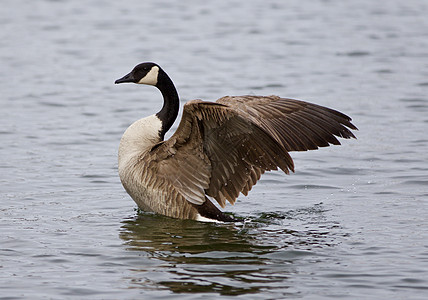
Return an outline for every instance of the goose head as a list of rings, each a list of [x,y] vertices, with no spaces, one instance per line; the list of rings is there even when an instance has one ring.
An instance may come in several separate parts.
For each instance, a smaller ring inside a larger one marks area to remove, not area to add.
[[[146,62],[137,65],[131,72],[121,78],[116,80],[115,84],[130,82],[139,84],[143,84],[157,86],[158,82],[159,75],[162,71],[160,67],[156,64],[151,62]]]
[[[131,72],[119,79],[115,81],[116,84],[130,82],[140,84],[152,85],[159,89],[163,96],[164,102],[162,109],[155,115],[161,122],[161,128],[159,132],[159,137],[163,140],[165,133],[170,129],[178,114],[179,106],[179,97],[175,87],[172,81],[169,77],[160,67],[160,66],[152,62],[144,62],[135,66]]]

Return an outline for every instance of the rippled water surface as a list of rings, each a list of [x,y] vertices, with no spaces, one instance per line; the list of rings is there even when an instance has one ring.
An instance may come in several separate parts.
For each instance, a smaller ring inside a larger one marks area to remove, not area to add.
[[[0,9],[0,87],[0,299],[120,299],[153,298],[208,299],[212,298],[277,299],[293,298],[314,299],[425,299],[428,292],[428,23],[428,2],[424,1],[214,1],[29,1],[16,0]],[[182,102],[197,98],[213,100],[225,95],[258,94],[299,98],[337,109],[350,115],[359,128],[357,140],[345,140],[342,145],[304,153],[293,153],[297,173],[288,176],[278,172],[265,174],[249,196],[240,198],[235,206],[227,206],[226,211],[246,221],[235,224],[214,224],[177,220],[136,211],[136,206],[122,188],[117,173],[117,146],[122,133],[135,119],[157,112],[161,105],[161,94],[150,86],[116,85],[112,83],[141,61],[156,61],[169,73],[178,88]]]

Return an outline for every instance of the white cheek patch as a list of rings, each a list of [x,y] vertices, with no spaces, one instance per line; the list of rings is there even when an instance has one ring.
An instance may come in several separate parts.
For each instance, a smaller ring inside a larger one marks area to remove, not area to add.
[[[159,67],[157,66],[153,66],[149,72],[142,78],[140,80],[138,83],[139,84],[153,85],[153,86],[157,84],[159,71]]]

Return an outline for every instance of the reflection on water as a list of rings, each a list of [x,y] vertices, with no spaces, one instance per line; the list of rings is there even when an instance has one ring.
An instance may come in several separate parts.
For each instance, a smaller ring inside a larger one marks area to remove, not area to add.
[[[318,205],[313,207],[281,214],[273,213],[265,213],[248,219],[244,222],[233,224],[225,224],[205,223],[188,220],[179,220],[148,213],[140,213],[131,218],[124,220],[120,235],[130,251],[138,251],[143,258],[141,264],[132,268],[134,277],[129,278],[132,286],[145,289],[164,288],[176,293],[218,293],[224,295],[239,295],[259,292],[264,289],[280,289],[283,294],[292,286],[288,279],[298,272],[294,263],[298,260],[301,266],[304,261],[315,263],[319,256],[326,256],[313,250],[334,246],[334,238],[328,229],[336,225],[320,226],[323,221],[322,208]],[[289,227],[295,227],[301,222],[300,217],[306,220],[301,229],[287,229],[287,221]]]

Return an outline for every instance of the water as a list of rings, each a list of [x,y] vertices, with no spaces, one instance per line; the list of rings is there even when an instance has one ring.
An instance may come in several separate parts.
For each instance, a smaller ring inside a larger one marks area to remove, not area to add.
[[[0,299],[112,299],[159,298],[209,299],[214,297],[256,299],[300,298],[307,299],[425,299],[428,288],[428,161],[426,132],[428,125],[428,3],[424,1],[275,1],[221,1],[211,2],[137,1],[39,1],[32,3],[19,0],[0,8],[1,109],[0,114]],[[183,102],[197,98],[213,100],[225,95],[256,94],[274,94],[302,99],[335,108],[352,116],[358,128],[358,140],[344,141],[342,146],[303,153],[293,153],[297,172],[289,176],[277,172],[265,174],[247,198],[241,197],[236,205],[225,210],[247,221],[234,225],[220,225],[177,220],[136,211],[136,206],[122,188],[116,170],[117,146],[122,133],[132,121],[160,110],[160,93],[150,86],[116,85],[112,83],[141,61],[156,61],[170,74],[176,84]]]

